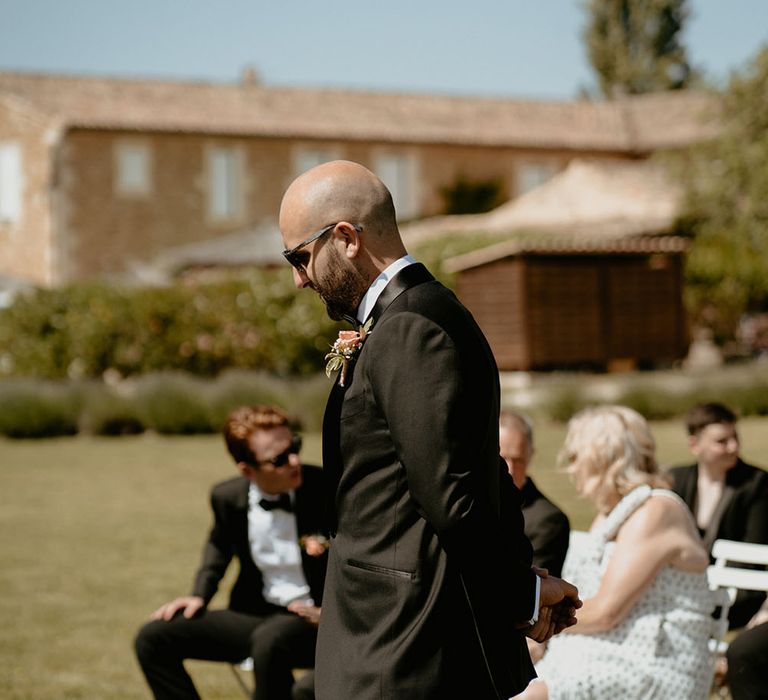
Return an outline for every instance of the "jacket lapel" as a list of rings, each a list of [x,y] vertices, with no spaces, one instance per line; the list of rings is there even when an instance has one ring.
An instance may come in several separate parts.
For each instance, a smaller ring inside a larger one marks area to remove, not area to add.
[[[231,534],[234,539],[240,542],[240,545],[250,558],[250,547],[248,537],[248,509],[249,503],[248,498],[250,485],[250,481],[246,478],[242,476],[242,484],[238,489],[235,498],[232,502],[233,511],[235,519],[234,530]]]
[[[422,263],[415,263],[404,268],[389,282],[378,298],[368,318],[374,319],[374,325],[384,312],[398,296],[408,289],[422,283],[434,280],[434,278]]]
[[[325,485],[325,514],[326,524],[330,534],[334,536],[336,532],[337,521],[335,505],[335,497],[341,475],[342,468],[340,442],[340,420],[345,388],[340,385],[338,378],[332,387],[325,410],[323,421],[322,461]]]
[[[336,510],[336,494],[343,469],[340,441],[340,423],[341,411],[347,387],[351,385],[353,379],[354,361],[348,371],[345,387],[340,386],[338,375],[329,395],[323,420],[323,468],[326,486],[326,515],[327,523],[331,536],[335,535],[337,523]],[[435,280],[423,264],[418,263],[405,267],[391,279],[378,298],[367,320],[373,319],[373,331],[377,321],[397,297],[408,289],[419,284]]]

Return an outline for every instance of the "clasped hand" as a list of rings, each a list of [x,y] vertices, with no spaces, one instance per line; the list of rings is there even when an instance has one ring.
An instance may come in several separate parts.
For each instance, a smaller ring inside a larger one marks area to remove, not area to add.
[[[544,642],[577,622],[575,614],[577,609],[583,605],[579,597],[577,588],[565,580],[549,575],[546,569],[533,567],[534,571],[540,578],[539,616],[537,621],[525,630],[525,635],[538,642]]]

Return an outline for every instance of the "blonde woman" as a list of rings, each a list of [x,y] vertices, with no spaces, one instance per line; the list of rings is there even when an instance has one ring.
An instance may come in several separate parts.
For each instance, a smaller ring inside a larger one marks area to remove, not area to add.
[[[654,441],[647,423],[637,412],[619,405],[584,410],[571,419],[560,459],[566,466],[579,493],[593,502],[598,511],[587,538],[577,551],[570,552],[563,575],[578,587],[585,604],[577,613],[578,624],[551,640],[545,655],[537,667],[540,680],[533,682],[521,697],[583,699],[707,698],[711,676],[707,646],[712,624],[712,603],[705,572],[709,563],[688,508],[667,486],[657,467]]]

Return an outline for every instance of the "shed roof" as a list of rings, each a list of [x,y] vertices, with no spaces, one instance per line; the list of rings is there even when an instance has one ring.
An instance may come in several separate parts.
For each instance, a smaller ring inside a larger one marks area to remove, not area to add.
[[[66,128],[82,128],[185,132],[342,140],[369,140],[385,142],[453,144],[644,153],[657,148],[682,147],[715,134],[713,97],[699,92],[672,92],[628,97],[612,101],[544,101],[481,97],[466,97],[311,88],[279,88],[258,85],[73,76],[0,72],[0,97],[23,102]]]
[[[678,236],[643,236],[624,238],[607,238],[603,236],[565,235],[522,237],[492,245],[445,261],[444,268],[449,272],[457,272],[489,264],[504,259],[521,255],[616,255],[666,253],[684,253],[689,247],[688,239]]]

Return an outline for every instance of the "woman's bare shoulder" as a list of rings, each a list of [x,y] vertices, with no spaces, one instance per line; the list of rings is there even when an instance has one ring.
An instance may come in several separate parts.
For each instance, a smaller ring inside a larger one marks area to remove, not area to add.
[[[635,511],[624,524],[619,533],[626,538],[645,538],[655,535],[662,535],[672,530],[685,526],[688,516],[687,507],[674,493],[661,490],[654,490],[650,496]]]

